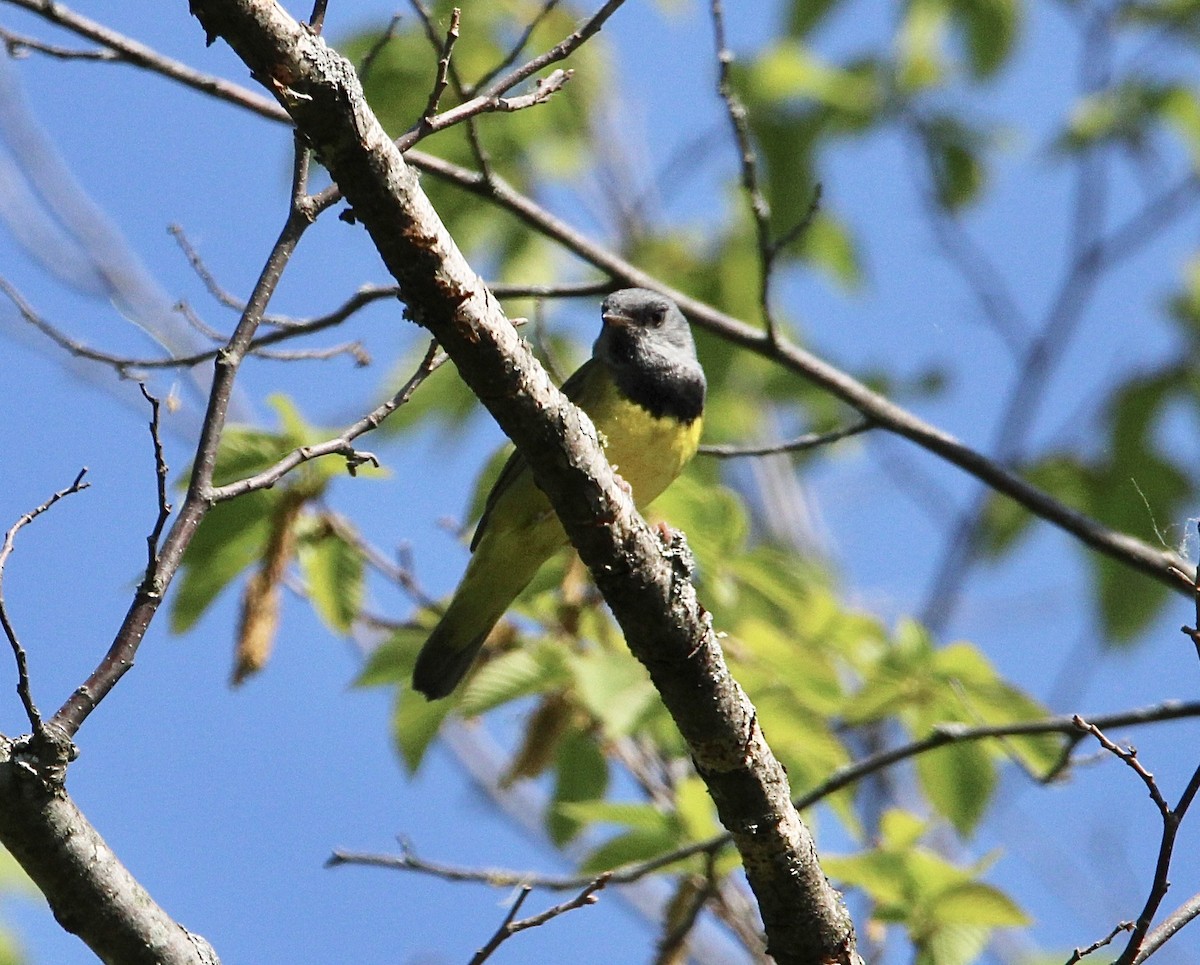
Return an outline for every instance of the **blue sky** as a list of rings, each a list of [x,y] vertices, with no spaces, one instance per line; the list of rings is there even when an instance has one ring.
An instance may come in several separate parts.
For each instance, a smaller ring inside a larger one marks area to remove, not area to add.
[[[565,864],[478,791],[447,749],[435,748],[415,781],[405,779],[389,743],[387,693],[349,689],[361,661],[354,645],[329,637],[302,604],[288,605],[277,653],[268,670],[237,693],[227,687],[235,601],[224,597],[193,633],[178,639],[156,622],[133,669],[85,726],[68,785],[81,807],[161,904],[214,943],[226,965],[268,961],[465,962],[501,920],[512,894],[376,870],[321,867],[332,847],[389,851],[403,834],[423,857],[460,864],[566,871]],[[89,672],[112,637],[139,575],[155,504],[145,407],[103,372],[88,385],[52,351],[10,338],[0,343],[6,402],[0,404],[0,522],[4,527],[89,466],[90,487],[23,531],[4,578],[5,597],[28,651],[39,704],[51,712]],[[225,324],[165,229],[179,222],[228,290],[246,293],[279,226],[286,200],[289,141],[283,130],[129,68],[30,59],[7,67],[73,173],[170,299],[186,298],[211,321]],[[984,449],[1013,371],[961,282],[942,262],[909,187],[903,145],[888,135],[846,143],[827,159],[826,199],[865,239],[866,286],[848,293],[813,272],[787,276],[779,293],[809,345],[853,371],[886,370],[899,379],[942,365],[956,374],[944,396],[914,403],[930,419]],[[975,640],[1004,673],[1064,711],[1106,712],[1192,694],[1195,659],[1176,627],[1191,617],[1187,603],[1173,601],[1143,646],[1124,654],[1105,649],[1080,601],[1086,574],[1069,538],[1040,526],[1008,565],[979,571],[948,635]],[[1010,779],[989,828],[965,853],[1005,852],[992,877],[1042,915],[1033,934],[1058,949],[1087,943],[1141,907],[1157,836],[1157,820],[1140,784],[1109,761],[1049,790]],[[1069,168],[1049,158],[1048,136],[1072,89],[1071,29],[1057,7],[1034,8],[1018,57],[986,110],[1013,130],[988,203],[968,220],[1033,316],[1042,311],[1060,275]],[[908,500],[894,473],[913,465],[961,504],[974,490],[968,479],[897,440],[875,438],[830,452],[804,479],[806,497],[851,599],[891,620],[920,607],[945,521]],[[1157,310],[1195,240],[1195,218],[1176,226],[1154,250],[1123,265],[1101,288],[1038,420],[1035,437],[1089,444],[1098,415],[1089,408],[1116,374],[1150,367],[1172,347]],[[629,3],[604,31],[617,48],[621,123],[640,155],[661,166],[678,145],[719,124],[705,6],[685,2],[661,8]],[[500,434],[480,416],[461,437],[434,430],[383,451],[390,479],[337,484],[335,507],[368,520],[380,545],[411,544],[423,583],[436,593],[449,591],[467,556],[438,520],[461,515],[474,475]],[[398,351],[423,343],[395,306],[376,306],[337,337],[365,339],[380,363],[362,372],[344,360],[290,366],[258,361],[243,372],[246,405],[261,414],[270,391],[290,392],[312,421],[336,425],[355,417]],[[613,893],[596,905],[511,941],[496,961],[643,961],[655,934]],[[306,239],[272,309],[300,315],[329,309],[360,284],[387,280],[362,232],[325,218]],[[106,304],[70,293],[0,230],[0,272],[74,336],[114,350],[145,351],[145,341]],[[247,82],[246,72],[222,44],[206,49],[185,5],[122,0],[78,9],[193,65]],[[692,182],[657,208],[663,217],[695,225],[738,197],[723,181],[735,167],[732,149],[710,153]],[[33,900],[5,908],[37,965],[70,965],[94,959]],[[1196,728],[1186,724],[1137,733],[1138,750],[1175,794],[1189,775]],[[861,2],[833,20],[819,38],[824,52],[855,50],[887,31],[891,5]],[[727,5],[735,47],[769,34],[775,4]],[[393,12],[380,3],[331,4],[327,33],[335,39]],[[563,195],[561,214],[600,234],[596,194]],[[557,312],[553,323],[587,334],[596,326],[594,305],[576,304]],[[187,407],[167,445],[173,471],[187,464]],[[1198,865],[1182,856],[1170,902],[1197,891]],[[1132,211],[1143,189],[1119,180],[1113,208]],[[0,701],[0,730],[21,732],[20,706]],[[1,6],[3,25],[45,35],[33,20]],[[380,608],[404,614],[408,603],[394,591],[376,590]],[[1195,434],[1181,430],[1171,444],[1195,456]],[[1157,521],[1173,542],[1183,537],[1183,519]],[[535,894],[524,908],[534,912],[557,899]],[[1188,961],[1180,946],[1160,961]]]

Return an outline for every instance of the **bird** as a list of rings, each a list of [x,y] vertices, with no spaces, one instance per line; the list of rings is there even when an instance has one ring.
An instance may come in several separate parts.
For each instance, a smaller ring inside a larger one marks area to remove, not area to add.
[[[673,482],[696,453],[700,439],[707,386],[688,321],[672,299],[648,289],[632,288],[611,292],[601,304],[602,327],[589,358],[562,386],[564,395],[591,417],[613,469],[629,488],[639,510],[644,509]],[[432,701],[448,696],[468,673],[491,630],[548,559],[569,541],[545,494],[537,487],[525,458],[515,451],[505,464],[487,498],[470,546],[472,555],[464,575],[440,619],[420,651],[413,671],[413,689]]]

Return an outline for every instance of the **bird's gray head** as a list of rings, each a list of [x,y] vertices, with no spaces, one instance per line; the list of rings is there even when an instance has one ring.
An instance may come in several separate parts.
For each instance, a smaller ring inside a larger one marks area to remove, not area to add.
[[[602,302],[601,313],[604,326],[594,345],[593,356],[611,371],[614,379],[627,396],[656,415],[670,414],[685,421],[696,419],[702,412],[706,385],[704,375],[698,361],[689,324],[674,301],[656,292],[635,288],[613,292]]]

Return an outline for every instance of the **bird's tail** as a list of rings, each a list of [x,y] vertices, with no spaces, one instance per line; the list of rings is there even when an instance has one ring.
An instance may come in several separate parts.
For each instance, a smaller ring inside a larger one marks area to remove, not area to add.
[[[508,566],[490,566],[486,565],[487,546],[481,545],[472,559],[463,580],[444,614],[419,653],[413,674],[413,688],[432,701],[451,693],[470,669],[490,632],[516,597],[530,583],[538,568],[523,566],[519,559],[508,560]]]

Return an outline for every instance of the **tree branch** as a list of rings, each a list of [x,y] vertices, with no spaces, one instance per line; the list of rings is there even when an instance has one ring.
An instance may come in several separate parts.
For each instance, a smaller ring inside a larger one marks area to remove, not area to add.
[[[753,707],[728,673],[709,620],[696,599],[681,545],[665,550],[614,478],[589,421],[556,389],[449,236],[409,167],[367,106],[351,66],[276,5],[252,0],[194,0],[193,9],[210,37],[223,37],[288,111],[305,140],[319,154],[401,288],[410,318],[427,327],[455,362],[462,377],[522,452],[620,623],[631,648],[648,669],[691,750],[698,771],[708,785],[723,823],[731,830],[764,917],[770,949],[781,963],[851,962],[855,957],[852,925],[842,905],[820,871],[811,837],[791,805],[786,776],[763,738]]]
[[[53,722],[67,737],[73,737],[87,717],[133,664],[135,655],[198,526],[213,503],[212,488],[213,473],[236,374],[251,345],[258,326],[286,266],[312,219],[307,194],[308,150],[296,138],[291,201],[285,223],[267,259],[240,320],[228,344],[216,354],[215,371],[186,494],[178,515],[167,535],[154,567],[139,587],[131,605],[108,650],[88,679],[69,697],[53,718]]]
[[[61,927],[81,938],[102,961],[132,965],[219,965],[218,956],[205,939],[186,930],[161,909],[125,867],[63,789],[62,780],[74,747],[59,734],[56,743],[36,737],[15,742],[0,736],[0,839],[47,899]]]

